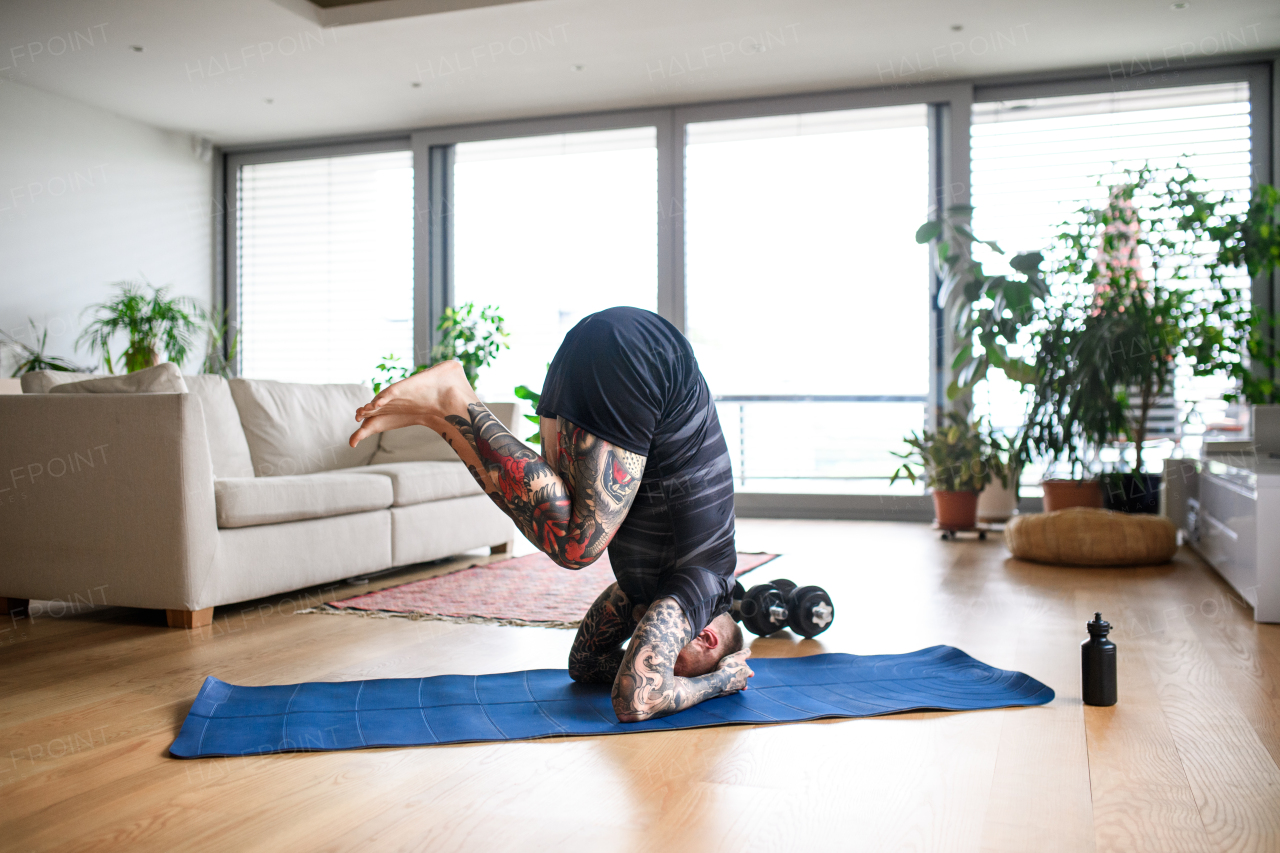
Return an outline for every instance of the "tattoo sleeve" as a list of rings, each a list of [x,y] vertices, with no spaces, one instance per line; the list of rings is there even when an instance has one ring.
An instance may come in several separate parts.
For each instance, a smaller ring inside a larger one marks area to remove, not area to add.
[[[614,583],[600,594],[587,612],[580,625],[569,656],[568,674],[575,680],[581,682],[610,684],[616,679],[624,656],[623,645],[635,629],[636,623],[632,616],[633,608],[629,599]]]
[[[613,707],[620,721],[631,722],[672,714],[719,695],[728,687],[731,676],[720,669],[691,679],[674,676],[675,659],[691,638],[691,627],[680,606],[671,597],[655,600],[641,620],[627,649],[613,685],[612,696]]]
[[[560,418],[556,469],[511,434],[482,403],[469,404],[467,418],[452,414],[445,419],[469,442],[483,468],[470,467],[471,473],[494,502],[510,516],[524,535],[562,567],[579,569],[595,561],[602,554],[627,513],[638,490],[646,458],[617,447]]]

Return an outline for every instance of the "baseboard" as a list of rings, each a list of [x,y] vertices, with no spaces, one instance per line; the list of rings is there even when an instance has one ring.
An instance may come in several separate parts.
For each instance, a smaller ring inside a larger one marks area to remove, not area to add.
[[[853,495],[762,493],[747,492],[735,494],[735,515],[744,518],[875,520],[915,522],[930,522],[934,516],[932,498],[927,495]],[[1040,497],[1025,497],[1019,501],[1019,512],[1026,513],[1042,511],[1043,503]]]

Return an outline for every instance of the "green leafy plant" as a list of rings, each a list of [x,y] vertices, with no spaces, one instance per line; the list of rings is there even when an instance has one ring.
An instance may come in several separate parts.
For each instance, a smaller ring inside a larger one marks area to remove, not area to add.
[[[925,429],[918,434],[914,431],[903,441],[911,448],[905,452],[892,452],[904,461],[890,477],[891,486],[899,477],[907,477],[914,485],[920,477],[932,491],[980,491],[997,475],[1007,485],[1008,469],[992,448],[990,438],[981,423],[971,424],[961,413],[953,411],[947,414],[946,423],[935,432]]]
[[[1144,471],[1143,450],[1149,434],[1149,416],[1160,399],[1174,393],[1177,367],[1185,366],[1196,376],[1226,376],[1238,380],[1242,391],[1225,396],[1267,402],[1275,393],[1271,372],[1276,365],[1271,316],[1250,306],[1244,290],[1226,285],[1227,276],[1244,263],[1252,275],[1273,269],[1280,249],[1275,247],[1275,192],[1264,186],[1244,214],[1229,214],[1232,197],[1219,193],[1211,197],[1189,171],[1180,167],[1161,173],[1146,167],[1126,172],[1109,190],[1105,204],[1080,208],[1074,222],[1058,236],[1054,279],[1064,296],[1046,312],[1046,322],[1036,336],[1038,369],[1029,440],[1031,450],[1052,458],[1066,458],[1074,470],[1083,469],[1085,451],[1120,439],[1134,447],[1133,472]]]
[[[15,378],[29,372],[44,370],[67,372],[90,372],[84,368],[78,366],[60,357],[46,355],[48,330],[37,327],[33,320],[28,319],[30,338],[35,345],[29,344],[3,330],[0,330],[0,346],[14,351],[17,355],[18,360],[11,377]]]
[[[426,370],[430,365],[417,365],[411,368],[399,363],[400,359],[392,353],[384,357],[382,362],[377,365],[375,369],[382,376],[376,376],[371,380],[372,388],[375,394],[394,383]]]
[[[239,331],[231,332],[226,310],[217,312],[209,318],[207,325],[206,353],[201,368],[201,373],[219,375],[227,378],[231,378],[237,358],[240,340]]]
[[[541,436],[540,430],[541,420],[536,413],[536,409],[540,401],[541,394],[532,390],[526,385],[521,385],[514,388],[514,393],[517,398],[530,402],[535,410],[534,414],[525,414],[525,418],[536,426],[535,432],[523,440],[528,443],[535,444],[540,442]]]
[[[121,332],[127,334],[128,344],[117,363],[130,373],[159,364],[161,349],[170,361],[180,365],[184,362],[202,325],[205,312],[189,297],[168,297],[168,287],[155,287],[145,282],[119,282],[114,285],[119,291],[114,299],[88,308],[95,316],[77,340],[77,345],[85,344],[91,352],[100,353],[108,372],[115,373],[110,350],[111,341]]]
[[[954,205],[938,218],[930,220],[916,230],[916,243],[934,243],[935,256],[941,280],[937,300],[939,307],[952,306],[954,348],[951,367],[953,378],[946,390],[949,401],[963,400],[994,366],[1013,380],[1025,384],[1034,383],[1035,369],[1033,365],[1010,354],[1009,348],[1019,342],[1019,336],[1037,317],[1037,301],[1047,298],[1048,289],[1040,268],[1044,258],[1040,252],[1019,253],[1008,260],[1016,275],[988,275],[981,263],[973,259],[967,249],[973,243],[981,243],[1002,256],[1006,254],[995,241],[980,240],[968,226],[974,209],[966,205]]]
[[[480,370],[493,362],[502,349],[509,348],[503,317],[499,314],[497,306],[489,305],[477,311],[473,303],[469,302],[457,308],[447,307],[442,313],[436,328],[442,333],[440,342],[431,350],[431,364],[455,359],[461,362],[466,376],[472,387],[476,387]]]
[[[417,374],[436,364],[452,360],[461,361],[466,377],[474,390],[477,384],[480,370],[493,362],[501,350],[509,348],[503,319],[496,306],[487,305],[477,313],[473,303],[468,302],[457,308],[447,307],[442,313],[436,328],[442,333],[440,342],[431,350],[429,363],[404,366],[394,354],[389,354],[374,368],[380,375],[371,380],[373,391],[377,393],[391,384]]]
[[[965,410],[970,392],[994,367],[1030,391],[1032,400],[1021,434],[1011,437],[1008,464],[1016,466],[1036,458],[1067,465],[1074,476],[1096,464],[1097,448],[1121,439],[1134,447],[1133,470],[1142,471],[1149,417],[1160,399],[1172,394],[1179,365],[1199,376],[1219,375],[1235,379],[1240,390],[1224,396],[1256,403],[1280,402],[1275,316],[1249,305],[1246,292],[1227,286],[1227,276],[1244,265],[1252,277],[1270,273],[1280,260],[1280,197],[1270,185],[1258,188],[1247,206],[1224,193],[1210,193],[1188,170],[1178,167],[1161,173],[1146,167],[1126,172],[1109,190],[1106,202],[1079,209],[1048,252],[1023,252],[1008,261],[1017,275],[991,276],[969,254],[970,245],[979,242],[1004,255],[998,243],[980,240],[968,227],[973,208],[957,205],[916,231],[917,242],[933,242],[940,276],[939,306],[951,306],[955,344],[948,398]]]
[[[1245,210],[1233,213],[1227,210],[1233,203],[1231,196],[1204,191],[1191,173],[1182,172],[1168,181],[1170,207],[1179,213],[1178,226],[1218,248],[1205,268],[1213,284],[1221,286],[1227,270],[1243,268],[1253,280],[1270,275],[1280,264],[1280,191],[1270,184],[1256,187]],[[1236,381],[1240,391],[1224,395],[1228,401],[1258,404],[1280,404],[1280,383],[1276,382],[1280,361],[1276,338],[1280,316],[1249,304],[1240,289],[1224,287],[1206,307],[1207,318],[1193,352],[1197,375],[1224,373]]]

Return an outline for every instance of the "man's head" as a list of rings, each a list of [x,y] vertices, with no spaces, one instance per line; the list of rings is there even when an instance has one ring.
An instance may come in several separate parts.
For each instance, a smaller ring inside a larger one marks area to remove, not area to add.
[[[743,635],[738,625],[729,614],[725,613],[716,617],[694,638],[680,651],[674,666],[674,674],[679,677],[693,677],[706,674],[715,670],[720,660],[726,656],[740,651],[743,647]]]

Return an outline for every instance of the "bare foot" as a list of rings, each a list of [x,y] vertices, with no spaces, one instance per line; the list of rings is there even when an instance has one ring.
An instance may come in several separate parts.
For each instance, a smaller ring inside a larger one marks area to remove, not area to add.
[[[413,425],[425,425],[437,430],[439,421],[449,414],[466,415],[467,404],[479,401],[467,380],[461,362],[449,361],[395,383],[382,390],[370,403],[357,409],[354,418],[362,424],[350,438],[352,448],[365,437],[392,429]]]

